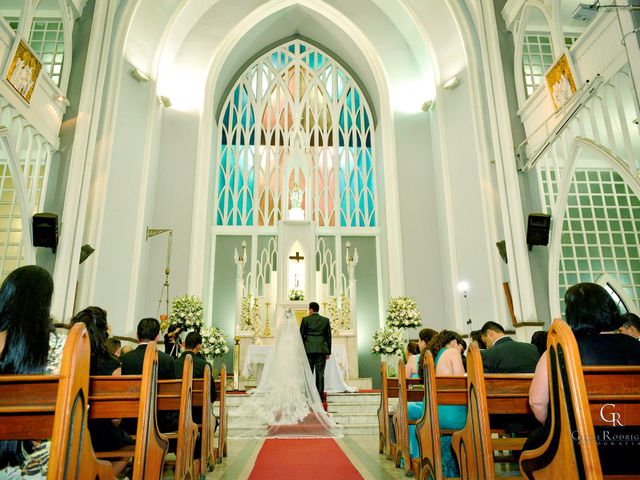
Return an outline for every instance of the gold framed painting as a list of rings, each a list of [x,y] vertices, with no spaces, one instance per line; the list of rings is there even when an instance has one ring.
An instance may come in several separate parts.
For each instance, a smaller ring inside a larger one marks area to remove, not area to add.
[[[37,83],[39,75],[42,69],[42,64],[35,54],[24,39],[18,36],[15,41],[12,53],[9,57],[8,64],[4,74],[4,79],[13,89],[27,104],[31,104],[31,99]]]
[[[551,99],[556,110],[560,109],[571,97],[577,89],[577,85],[575,73],[569,52],[565,50],[563,54],[559,57],[546,73],[545,78]]]

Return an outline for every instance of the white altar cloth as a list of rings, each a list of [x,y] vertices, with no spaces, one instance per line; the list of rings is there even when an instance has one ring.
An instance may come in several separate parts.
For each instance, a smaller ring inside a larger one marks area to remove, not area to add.
[[[325,392],[332,393],[343,392],[347,391],[352,392],[357,390],[343,382],[347,375],[348,369],[348,360],[345,345],[333,345],[331,355],[327,361],[324,374],[325,384]],[[248,345],[242,372],[242,377],[248,377],[255,374],[258,383],[270,352],[273,346],[269,345]]]

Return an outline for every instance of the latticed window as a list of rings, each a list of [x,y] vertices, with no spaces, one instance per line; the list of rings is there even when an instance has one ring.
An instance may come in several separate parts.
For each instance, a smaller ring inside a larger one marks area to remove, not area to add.
[[[44,67],[56,85],[60,85],[60,81],[64,56],[64,30],[62,20],[60,19],[34,18],[32,25],[29,43],[42,62]]]
[[[215,224],[223,226],[275,226],[279,220],[284,219],[283,210],[289,204],[285,194],[294,188],[294,184],[309,193],[310,205],[304,205],[320,227],[376,227],[374,132],[372,113],[362,91],[353,77],[334,59],[316,47],[298,38],[277,47],[256,59],[237,79],[223,105],[218,123],[220,148],[217,169]],[[290,164],[295,161],[307,173],[301,176],[291,171]]]
[[[561,311],[564,311],[564,292],[571,286],[580,282],[595,282],[604,272],[614,278],[627,295],[636,305],[640,304],[640,201],[617,172],[609,170],[593,170],[575,170],[567,201],[567,209],[562,227],[559,273],[559,283],[561,303]],[[545,196],[549,208],[550,196],[554,193],[548,191],[550,183],[552,190],[557,193],[556,173],[541,170]]]
[[[554,57],[551,40],[551,36],[547,33],[531,34],[527,33],[524,38],[522,52],[522,60],[523,76],[525,84],[525,89],[527,98],[532,95],[535,90],[544,81],[544,74],[553,63]]]

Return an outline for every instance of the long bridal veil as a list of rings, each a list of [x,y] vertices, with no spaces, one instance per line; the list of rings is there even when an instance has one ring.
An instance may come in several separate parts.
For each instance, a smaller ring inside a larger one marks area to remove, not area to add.
[[[229,413],[233,431],[229,431],[229,438],[328,437],[337,437],[342,436],[341,430],[329,416],[324,409],[311,372],[297,323],[292,310],[286,310],[284,322],[277,328],[275,345],[268,356],[259,385],[242,405]]]

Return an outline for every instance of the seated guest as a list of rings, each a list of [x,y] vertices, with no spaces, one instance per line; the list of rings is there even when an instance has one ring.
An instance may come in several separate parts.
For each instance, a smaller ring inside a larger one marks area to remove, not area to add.
[[[202,346],[202,338],[200,334],[196,332],[190,332],[186,337],[184,344],[185,349],[180,356],[175,362],[176,376],[178,378],[182,378],[182,376],[184,365],[184,360],[187,355],[191,355],[193,360],[193,378],[203,378],[205,369],[207,362],[199,353]],[[193,412],[193,418],[196,423],[201,423],[202,416],[200,407],[194,407]],[[215,383],[212,376],[211,379],[211,400],[214,401],[216,397],[216,390]]]
[[[479,349],[483,350],[487,348],[487,346],[484,341],[482,337],[482,330],[475,330],[470,333],[470,337],[472,342],[476,342],[477,345]]]
[[[105,375],[121,375],[121,368],[120,361],[110,354],[107,348],[108,335],[106,311],[98,307],[87,307],[76,315],[70,323],[74,324],[80,322],[84,323],[89,335],[91,346],[90,375],[94,376]],[[119,427],[120,420],[96,419],[88,421],[88,426],[92,444],[96,452],[116,450],[135,443],[127,433]],[[114,475],[118,475],[127,464],[127,460],[116,460],[111,462]]]
[[[139,340],[139,346],[135,349],[128,353],[121,355],[122,369],[122,375],[138,375],[142,373],[145,353],[147,344],[153,343],[157,343],[160,332],[160,325],[158,320],[154,318],[144,318],[138,323],[137,330],[137,336]],[[174,359],[170,356],[158,350],[158,379],[176,379],[175,370]],[[160,431],[164,432],[168,432],[176,430],[178,423],[178,415],[173,412],[158,412],[158,420]],[[127,425],[127,431],[133,432],[133,425]]]
[[[409,340],[407,348],[407,358],[405,366],[406,378],[418,378],[418,360],[420,352],[419,347],[418,341],[414,340]]]
[[[106,347],[108,352],[112,357],[117,358],[121,357],[122,350],[121,341],[113,337],[109,337],[106,341]]]
[[[53,286],[52,278],[46,270],[37,266],[23,266],[10,273],[0,287],[0,374],[59,374],[62,354],[66,337],[56,333],[50,319],[50,309]],[[50,441],[0,441],[0,478],[46,478],[50,446]]]
[[[565,295],[566,321],[574,333],[582,365],[640,365],[640,344],[629,335],[618,335],[606,334],[619,328],[621,320],[614,301],[602,286],[591,283],[579,283],[569,288]],[[549,415],[549,401],[548,356],[546,351],[540,357],[529,392],[529,403],[535,416],[544,426],[530,435],[523,449],[533,449],[543,445],[550,430]],[[609,475],[640,474],[640,466],[634,456],[638,449],[635,445],[620,444],[616,442],[598,442],[598,449],[603,473]],[[617,434],[616,430],[623,434],[639,436],[638,427],[594,427],[596,438],[604,438],[602,431],[607,430],[606,435],[612,437]]]
[[[542,331],[537,331],[533,333],[531,340],[531,344],[535,345],[540,355],[546,351],[547,345],[547,340],[548,332],[541,330]]]
[[[540,355],[536,347],[530,343],[518,342],[505,335],[505,331],[501,325],[495,322],[489,321],[484,324],[481,331],[483,340],[488,348],[480,351],[482,358],[485,373],[533,373],[536,367]]]
[[[621,316],[621,318],[623,323],[618,330],[621,333],[628,335],[637,340],[640,340],[640,317],[633,313],[628,313]]]
[[[434,357],[436,375],[464,375],[465,371],[462,362],[462,338],[457,332],[443,330],[431,339],[428,348]],[[437,405],[440,429],[460,430],[466,425],[467,407],[462,405]],[[451,445],[451,435],[440,437],[441,443],[443,473],[445,477],[459,477],[458,466]],[[409,402],[407,411],[409,420],[416,420],[422,417],[424,406],[423,402]],[[419,456],[419,448],[414,424],[409,426],[410,454],[414,458]]]
[[[425,328],[420,330],[418,343],[420,354],[417,362],[418,368],[418,373],[420,378],[422,378],[422,370],[424,362],[424,353],[427,349],[427,347],[432,338],[438,333],[437,331],[429,328]]]

